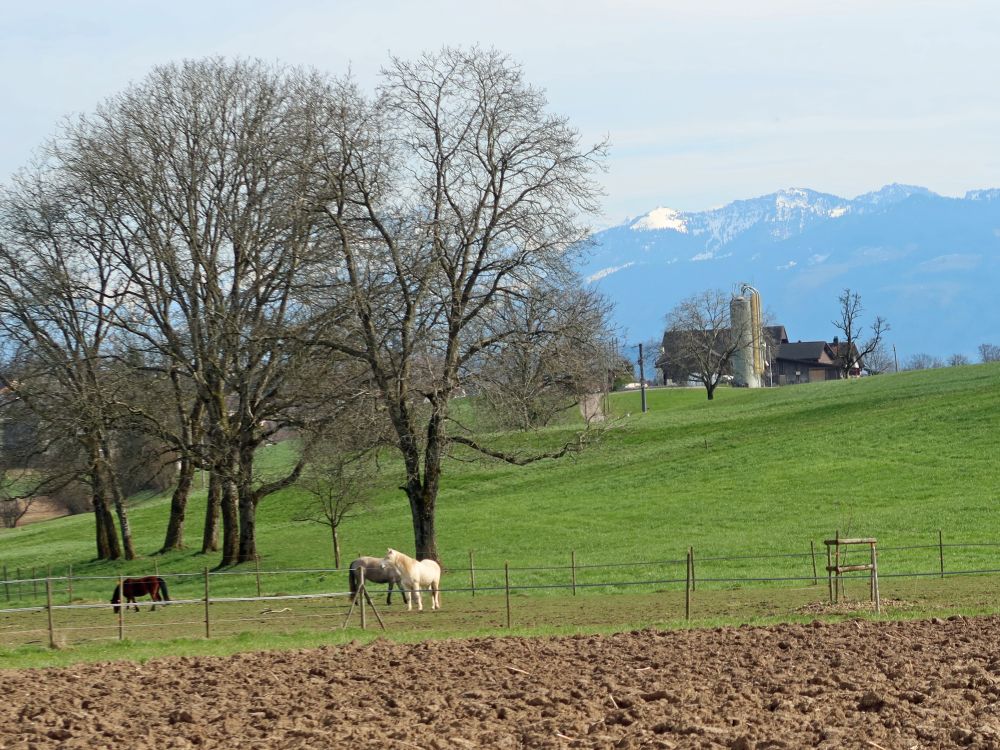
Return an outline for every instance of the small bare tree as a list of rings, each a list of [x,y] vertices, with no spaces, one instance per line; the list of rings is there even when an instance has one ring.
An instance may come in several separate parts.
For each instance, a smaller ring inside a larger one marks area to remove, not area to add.
[[[988,343],[979,344],[978,351],[981,363],[984,363],[1000,361],[1000,345]]]
[[[948,367],[964,366],[970,364],[969,358],[965,355],[960,353],[957,353],[950,356],[947,361]]]
[[[838,299],[840,307],[840,317],[832,321],[833,326],[842,334],[838,343],[838,362],[843,377],[847,377],[860,370],[868,356],[877,350],[884,336],[890,329],[888,322],[880,316],[876,316],[870,325],[871,335],[863,340],[864,328],[862,321],[862,314],[864,310],[859,294],[846,287]]]
[[[513,332],[502,346],[486,351],[470,370],[468,381],[473,392],[499,425],[523,431],[544,426],[591,395],[600,393],[607,382],[603,342],[610,336],[608,318],[610,307],[606,300],[593,290],[556,288],[534,289],[522,298],[513,298],[498,306],[496,314],[505,320],[492,328],[506,327]]]
[[[681,301],[667,316],[667,330],[664,340],[664,352],[660,360],[670,371],[686,373],[686,377],[700,381],[705,388],[709,400],[713,400],[715,390],[724,375],[728,374],[733,356],[737,351],[749,347],[751,343],[748,336],[742,336],[733,330],[730,308],[731,297],[722,290],[708,290]]]
[[[342,523],[368,506],[376,469],[363,457],[341,454],[336,454],[323,459],[314,459],[315,463],[300,478],[298,485],[309,494],[311,502],[305,512],[297,516],[294,520],[314,522],[327,526],[330,531],[334,566],[339,569],[342,561],[339,530]]]
[[[903,367],[904,370],[916,370],[935,369],[944,367],[945,365],[941,358],[931,354],[925,353],[917,353],[910,356],[906,361]]]

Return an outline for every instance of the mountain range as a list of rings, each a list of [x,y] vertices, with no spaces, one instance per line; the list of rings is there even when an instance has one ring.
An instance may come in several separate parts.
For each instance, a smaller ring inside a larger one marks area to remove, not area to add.
[[[1000,342],[1000,189],[974,190],[959,198],[944,197],[922,187],[894,184],[850,199],[806,189],[793,188],[703,211],[683,212],[663,207],[594,234],[592,249],[579,268],[584,277],[615,302],[614,320],[630,344],[662,338],[667,313],[684,298],[709,289],[734,290],[747,283],[758,290],[769,322],[786,326],[790,341],[831,340],[838,333],[831,322],[839,316],[838,298],[846,287],[862,296],[864,332],[876,314],[888,320],[891,328],[885,343],[895,347],[900,364],[918,353],[944,358],[961,353],[976,362],[979,344]]]

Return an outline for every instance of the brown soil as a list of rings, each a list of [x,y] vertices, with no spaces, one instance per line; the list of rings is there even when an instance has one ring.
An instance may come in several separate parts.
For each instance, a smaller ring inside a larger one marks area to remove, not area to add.
[[[955,619],[880,623],[859,620],[825,624],[681,631],[640,631],[617,635],[534,639],[494,638],[399,644],[379,639],[370,644],[219,658],[167,658],[148,662],[81,665],[66,669],[0,672],[0,748],[721,748],[926,748],[953,747],[1000,748],[1000,617]]]

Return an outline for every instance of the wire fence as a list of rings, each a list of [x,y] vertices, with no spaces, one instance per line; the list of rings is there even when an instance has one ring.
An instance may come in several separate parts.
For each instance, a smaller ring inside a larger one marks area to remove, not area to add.
[[[0,644],[10,647],[27,644],[58,646],[100,640],[149,640],[184,637],[214,637],[252,632],[278,633],[372,626],[367,614],[373,614],[381,627],[407,629],[440,626],[443,620],[410,619],[401,608],[374,602],[385,593],[380,585],[368,587],[369,598],[354,600],[347,586],[347,568],[260,569],[259,561],[252,569],[188,572],[147,571],[162,578],[169,592],[169,606],[140,598],[137,609],[156,608],[157,618],[138,619],[131,605],[116,612],[108,598],[125,575],[74,575],[71,566],[8,570],[4,564],[0,584]],[[619,605],[631,595],[636,596],[634,607],[649,609],[651,602],[663,602],[663,619],[689,618],[692,592],[729,592],[748,589],[764,592],[771,588],[801,591],[805,600],[825,600],[829,562],[812,541],[808,551],[733,555],[698,555],[692,547],[685,557],[628,561],[581,562],[573,550],[564,556],[564,564],[528,565],[477,565],[473,551],[468,552],[468,565],[446,567],[441,592],[456,614],[447,623],[457,628],[475,626],[478,617],[490,627],[511,627],[513,596],[520,612],[540,611],[531,621],[542,625],[568,616],[555,604],[538,605],[549,592],[571,596],[599,591],[619,594],[616,617],[630,617]],[[916,581],[959,576],[995,576],[1000,574],[1000,542],[948,542],[938,533],[937,543],[878,547],[879,578]],[[593,610],[609,615],[606,607],[562,607],[578,613]],[[425,592],[422,604],[430,609],[429,595]],[[866,577],[845,575],[845,582]]]

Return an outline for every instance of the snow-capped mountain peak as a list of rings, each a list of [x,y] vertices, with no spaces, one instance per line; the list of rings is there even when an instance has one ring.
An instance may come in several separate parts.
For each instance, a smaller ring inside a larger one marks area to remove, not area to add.
[[[683,214],[673,209],[665,207],[658,207],[631,223],[630,228],[640,231],[665,230],[672,230],[687,234],[688,229]]]

